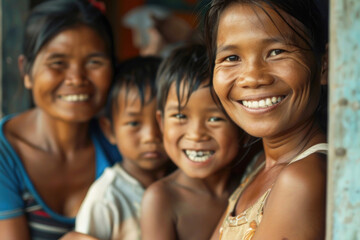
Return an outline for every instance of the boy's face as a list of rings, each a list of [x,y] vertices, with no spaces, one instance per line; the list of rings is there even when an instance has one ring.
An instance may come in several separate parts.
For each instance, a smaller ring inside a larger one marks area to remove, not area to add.
[[[192,93],[186,106],[179,111],[178,104],[178,100],[174,84],[173,84],[169,92],[162,117],[160,112],[156,113],[163,132],[163,140],[166,151],[175,164],[187,175],[194,178],[205,178],[218,172],[233,161],[237,155],[239,146],[240,130],[223,112],[214,101],[211,95],[209,87],[204,87],[204,83],[196,91]],[[184,106],[185,100],[180,105]]]
[[[149,97],[149,91],[146,92],[145,97],[145,105],[141,106],[141,102],[137,88],[133,87],[128,90],[124,88],[120,90],[118,101],[118,108],[113,110],[113,137],[110,141],[114,144],[116,144],[123,157],[124,164],[132,169],[145,170],[157,170],[165,165],[169,160],[163,147],[162,140],[162,136],[158,125],[156,121],[156,100],[154,99],[150,102],[146,101]]]

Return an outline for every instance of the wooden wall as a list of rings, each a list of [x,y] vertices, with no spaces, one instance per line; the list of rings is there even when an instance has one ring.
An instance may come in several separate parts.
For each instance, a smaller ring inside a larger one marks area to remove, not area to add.
[[[328,173],[327,234],[326,239],[343,240],[356,240],[360,239],[360,57],[360,1],[356,0],[331,0],[330,9],[330,65],[329,126],[329,144],[330,144]]]

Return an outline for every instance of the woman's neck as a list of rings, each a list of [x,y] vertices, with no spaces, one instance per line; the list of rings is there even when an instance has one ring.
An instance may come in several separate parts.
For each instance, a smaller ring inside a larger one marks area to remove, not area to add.
[[[316,144],[326,142],[326,138],[319,126],[314,119],[312,119],[295,128],[289,130],[285,133],[278,134],[277,136],[264,138],[263,141],[266,163],[266,168],[270,168],[277,164],[281,164],[290,162],[294,157],[308,148]]]
[[[34,125],[34,133],[37,137],[39,146],[46,151],[54,152],[67,152],[65,153],[75,152],[77,149],[85,147],[92,143],[89,134],[89,122],[69,122],[57,119],[49,115],[38,109],[35,109],[32,114]]]

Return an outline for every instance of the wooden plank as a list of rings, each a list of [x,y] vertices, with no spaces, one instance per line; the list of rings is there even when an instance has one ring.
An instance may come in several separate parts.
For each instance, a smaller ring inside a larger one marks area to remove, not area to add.
[[[330,145],[329,160],[328,194],[327,215],[327,235],[326,239],[343,240],[356,240],[360,239],[360,1],[356,0],[331,0],[330,5],[330,67],[329,124],[329,141]]]
[[[1,116],[12,113],[24,110],[30,106],[30,100],[28,91],[22,92],[21,90],[23,85],[20,76],[18,68],[17,59],[21,51],[23,31],[25,19],[29,8],[29,0],[1,0],[1,40],[2,44],[1,49],[1,86]]]

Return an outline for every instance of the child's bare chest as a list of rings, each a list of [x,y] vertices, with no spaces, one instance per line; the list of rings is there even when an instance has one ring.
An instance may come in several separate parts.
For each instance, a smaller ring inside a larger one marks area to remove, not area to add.
[[[176,210],[176,218],[177,216],[176,226],[178,234],[178,238],[181,240],[192,240],[190,239],[199,240],[209,240],[220,219],[226,209],[228,201],[228,196],[224,196],[222,199],[209,196],[205,196],[200,194],[189,194],[180,201]]]

